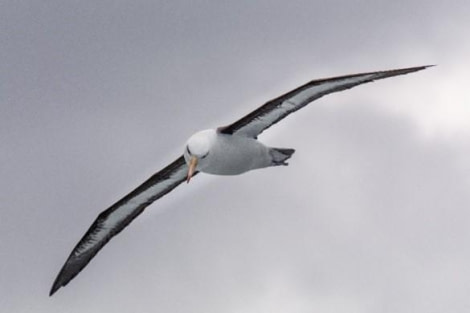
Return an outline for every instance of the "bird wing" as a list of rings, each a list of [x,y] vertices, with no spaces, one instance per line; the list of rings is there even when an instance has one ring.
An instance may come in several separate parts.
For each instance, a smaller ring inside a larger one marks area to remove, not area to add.
[[[265,130],[290,114],[302,108],[311,102],[327,94],[344,90],[354,87],[358,85],[389,77],[401,75],[425,69],[430,66],[420,66],[408,68],[357,74],[336,77],[316,80],[311,81],[285,94],[266,103],[257,109],[233,123],[227,126],[219,128],[219,132],[227,134],[236,134],[245,136],[255,138]]]
[[[182,155],[178,159],[154,175],[134,190],[99,215],[85,234],[72,251],[70,255],[59,273],[50,291],[50,295],[54,294],[60,287],[64,286],[78,274],[102,248],[109,240],[121,231],[149,205],[153,202],[171,191],[186,179],[187,169],[187,165]]]

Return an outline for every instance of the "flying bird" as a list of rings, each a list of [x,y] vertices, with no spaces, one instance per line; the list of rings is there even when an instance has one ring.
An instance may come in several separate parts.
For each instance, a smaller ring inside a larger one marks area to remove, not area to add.
[[[78,243],[73,249],[54,282],[49,295],[53,295],[60,287],[64,286],[78,274],[103,247],[108,241],[120,232],[149,205],[171,191],[186,180],[189,184],[190,179],[200,172],[218,175],[237,175],[252,170],[262,168],[287,165],[287,161],[294,153],[294,149],[268,147],[256,139],[263,131],[292,113],[302,108],[311,102],[327,94],[344,90],[372,81],[419,71],[430,66],[420,66],[408,68],[357,74],[315,80],[311,81],[266,103],[247,115],[227,126],[215,129],[203,130],[192,135],[186,143],[183,154],[165,168],[155,174],[123,198],[101,213]]]

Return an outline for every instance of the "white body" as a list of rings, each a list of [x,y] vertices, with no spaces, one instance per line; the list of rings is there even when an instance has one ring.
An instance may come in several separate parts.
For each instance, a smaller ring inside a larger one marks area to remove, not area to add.
[[[196,170],[206,173],[220,175],[236,175],[241,174],[250,170],[272,166],[272,158],[270,154],[270,148],[255,139],[238,135],[230,135],[222,134],[213,129],[209,129],[197,133],[190,137],[187,143],[187,148],[184,153],[184,158],[188,164],[192,154],[199,158]]]

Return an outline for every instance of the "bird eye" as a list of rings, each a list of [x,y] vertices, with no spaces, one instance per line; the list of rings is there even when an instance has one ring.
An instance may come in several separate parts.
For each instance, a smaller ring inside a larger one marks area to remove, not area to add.
[[[201,159],[203,159],[207,157],[209,153],[208,151],[204,156],[201,157]]]
[[[189,149],[189,146],[186,146],[186,149],[189,155],[193,155],[192,154]]]

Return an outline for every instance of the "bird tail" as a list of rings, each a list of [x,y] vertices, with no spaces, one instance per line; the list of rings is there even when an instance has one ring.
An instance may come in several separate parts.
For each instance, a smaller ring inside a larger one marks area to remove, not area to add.
[[[295,151],[294,149],[280,148],[270,148],[269,152],[272,159],[272,166],[278,166],[282,165],[285,166],[289,164],[285,161],[289,159],[293,154]]]

